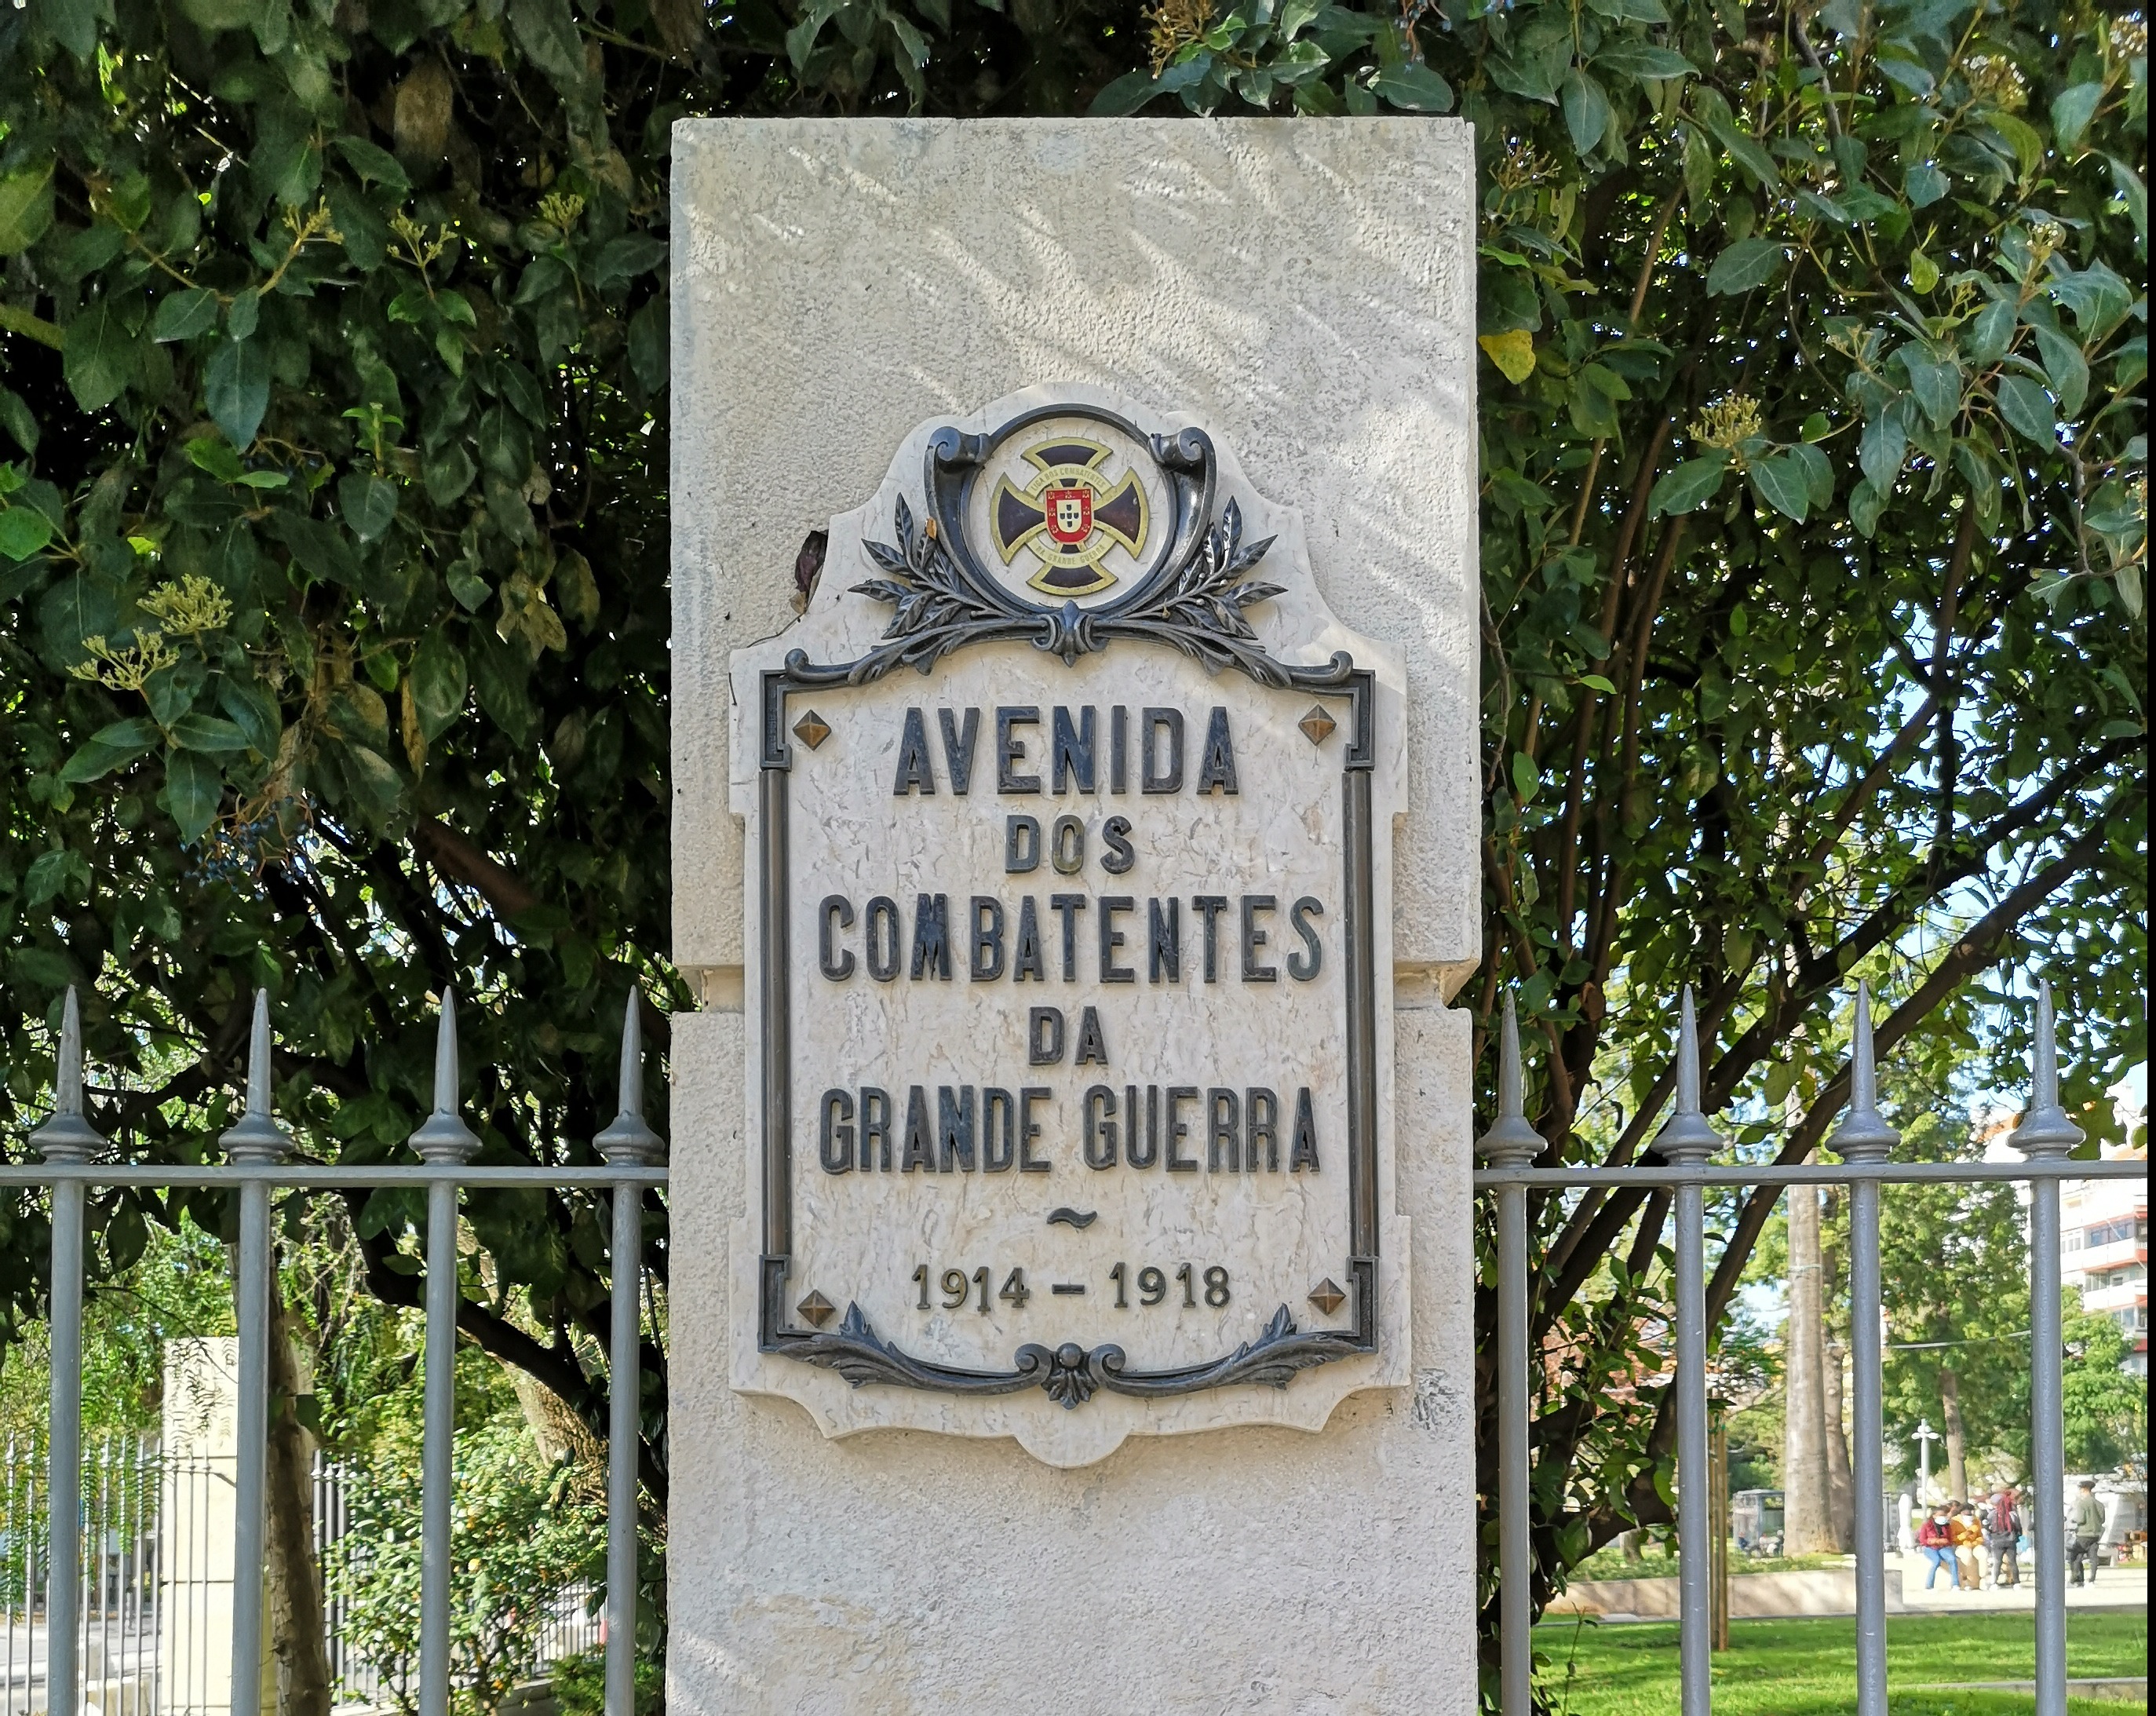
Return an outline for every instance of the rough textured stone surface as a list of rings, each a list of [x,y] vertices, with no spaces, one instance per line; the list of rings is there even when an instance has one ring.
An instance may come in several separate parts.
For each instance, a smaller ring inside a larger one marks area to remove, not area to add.
[[[1413,696],[1408,810],[1394,900],[1400,963],[1437,968],[1448,990],[1476,957],[1479,886],[1475,862],[1476,672],[1471,131],[1458,121],[1403,118],[1327,121],[691,121],[674,134],[675,955],[736,990],[742,959],[741,833],[726,795],[727,649],[788,624],[793,567],[806,534],[874,493],[898,439],[929,415],[967,413],[1022,386],[1088,382],[1201,422],[1237,450],[1256,489],[1303,511],[1319,588],[1349,628],[1402,649]]]
[[[828,1713],[1463,1713],[1474,1708],[1470,1143],[1466,1023],[1440,999],[1476,958],[1471,154],[1466,127],[1438,121],[707,123],[678,127],[675,152],[675,954],[704,973],[708,1011],[677,1020],[675,1038],[670,1703],[686,1711]],[[1399,1119],[1393,1213],[1411,1230],[1412,1384],[1351,1395],[1320,1431],[1251,1426],[1134,1440],[1082,1469],[1045,1466],[1014,1444],[885,1428],[829,1441],[803,1408],[732,1385],[737,1225],[752,1212],[744,1068],[742,836],[730,802],[728,654],[790,623],[791,568],[805,532],[871,497],[896,445],[917,423],[1039,383],[1104,386],[1208,429],[1239,451],[1253,486],[1301,511],[1318,588],[1348,626],[1399,650],[1409,709],[1406,814],[1394,830],[1394,1041],[1388,1092]]]

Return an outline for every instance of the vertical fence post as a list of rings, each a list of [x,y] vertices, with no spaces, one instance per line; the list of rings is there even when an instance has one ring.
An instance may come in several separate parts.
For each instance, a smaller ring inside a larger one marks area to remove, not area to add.
[[[57,1182],[53,1187],[50,1263],[51,1372],[48,1444],[47,1708],[55,1716],[74,1716],[80,1702],[80,1422],[85,1188],[78,1179]],[[87,1162],[106,1143],[85,1118],[80,1014],[77,992],[70,986],[65,997],[54,1080],[54,1108],[52,1116],[31,1134],[30,1143],[46,1163],[74,1164]],[[26,1582],[26,1608],[33,1594]]]
[[[459,1297],[457,1233],[458,1189],[454,1171],[475,1155],[480,1142],[458,1116],[459,1069],[454,989],[445,986],[442,994],[437,1038],[433,1114],[411,1137],[410,1144],[424,1163],[444,1171],[428,1184],[424,1344],[423,1476],[420,1716],[448,1716],[450,1686],[453,1468],[454,1415],[454,1374]]]
[[[1887,1716],[1884,1580],[1883,1446],[1881,1313],[1880,1186],[1876,1181],[1856,1181],[1850,1184],[1851,1331],[1853,1384],[1853,1485],[1856,1494],[1854,1540],[1856,1570],[1858,1716]],[[1852,1029],[1850,1109],[1828,1144],[1845,1163],[1884,1163],[1900,1136],[1877,1112],[1876,1067],[1868,984],[1859,983]]]
[[[2036,1706],[2038,1716],[2066,1716],[2066,1698],[2063,1414],[2060,1261],[2060,1189],[2058,1178],[2049,1175],[2030,1180],[2030,1268],[2032,1453],[2036,1598]],[[2085,1135],[2059,1105],[2054,1014],[2049,984],[2040,989],[2030,1106],[2009,1141],[2032,1163],[2064,1159]]]
[[[235,1432],[235,1498],[231,1698],[231,1716],[259,1716],[264,1662],[263,1600],[269,1376],[270,1302],[273,1270],[270,1232],[270,1184],[266,1179],[249,1177],[239,1186],[239,1253],[235,1285],[239,1355]],[[256,1168],[278,1164],[290,1153],[291,1139],[271,1114],[271,1043],[267,991],[258,989],[254,997],[244,1114],[219,1140],[230,1162]]]
[[[611,1302],[607,1549],[607,1626],[604,1681],[605,1716],[633,1716],[636,1703],[634,1678],[639,1539],[638,1459],[641,1437],[639,1292],[641,1288],[642,1184],[624,1180],[612,1189]],[[665,1144],[643,1119],[643,1069],[639,992],[633,986],[627,1002],[621,1040],[618,1116],[593,1141],[609,1166],[649,1166],[662,1159]]]
[[[1528,1283],[1526,1188],[1507,1183],[1496,1189],[1498,1251],[1497,1408],[1501,1701],[1502,1716],[1531,1716],[1532,1642],[1528,1359]],[[1497,1117],[1477,1144],[1479,1153],[1495,1169],[1526,1167],[1541,1153],[1544,1141],[1524,1117],[1521,1060],[1514,1000],[1509,993],[1503,1000]]]
[[[1694,1182],[1676,1186],[1675,1298],[1680,1578],[1681,1708],[1684,1716],[1705,1716],[1711,1708],[1710,1647],[1710,1518],[1704,1258],[1703,1189]],[[1657,1137],[1656,1149],[1672,1167],[1703,1165],[1723,1142],[1702,1112],[1700,1058],[1693,994],[1687,984],[1681,999],[1675,1113]]]

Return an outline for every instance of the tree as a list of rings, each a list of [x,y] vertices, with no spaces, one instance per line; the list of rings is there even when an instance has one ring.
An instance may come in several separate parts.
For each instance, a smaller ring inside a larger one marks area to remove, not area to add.
[[[0,13],[0,320],[8,371],[0,420],[20,445],[0,513],[0,902],[10,1120],[37,1112],[62,986],[85,985],[100,1123],[133,1154],[190,1158],[224,1117],[255,983],[274,989],[285,1047],[280,1103],[314,1154],[391,1154],[424,1110],[428,996],[453,978],[465,1001],[474,1115],[491,1160],[588,1161],[622,994],[634,984],[659,1015],[688,999],[666,966],[664,162],[670,121],[685,112],[1455,111],[1476,122],[1481,182],[1486,964],[1469,993],[1483,1057],[1504,987],[1541,1040],[1534,1107],[1549,1161],[1640,1159],[1671,1091],[1665,1003],[1681,981],[1701,991],[1711,1108],[1804,1100],[1786,1135],[1748,1123],[1745,1146],[1801,1159],[1830,1126],[1842,1076],[1805,1050],[1866,962],[1888,989],[1887,1053],[1994,968],[2051,955],[2076,1043],[2145,1052],[2145,22],[2056,0],[1833,0],[1822,9],[1682,0],[1339,5],[835,0],[707,10],[683,0],[33,0]],[[1640,1338],[1663,1309],[1666,1200],[1634,1193],[1536,1202],[1537,1331],[1576,1355],[1537,1413],[1537,1593],[1625,1525],[1666,1519],[1675,1425],[1660,1394],[1602,1385],[1654,1370]],[[602,1385],[581,1356],[603,1318],[603,1210],[583,1196],[497,1195],[468,1204],[497,1287],[459,1310],[465,1333],[603,1426]],[[412,1303],[414,1204],[385,1194],[351,1200],[374,1292]],[[10,1327],[38,1300],[39,1218],[17,1200],[1,1278]],[[1772,1200],[1726,1205],[1710,1305],[1722,1318]],[[101,1207],[100,1259],[124,1262],[144,1225],[218,1200],[126,1197]],[[661,1352],[649,1346],[644,1476],[661,1506]],[[2026,989],[2002,984],[1994,1048],[2020,1046]],[[2104,1081],[2094,1052],[2070,1056],[2071,1100]],[[654,1201],[645,1261],[665,1269]]]

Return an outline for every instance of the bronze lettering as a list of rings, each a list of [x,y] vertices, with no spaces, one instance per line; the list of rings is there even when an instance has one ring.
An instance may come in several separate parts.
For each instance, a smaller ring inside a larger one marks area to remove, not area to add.
[[[1189,1124],[1179,1117],[1179,1106],[1183,1102],[1197,1099],[1200,1092],[1195,1087],[1170,1087],[1167,1092],[1167,1147],[1166,1166],[1168,1172],[1197,1172],[1200,1164],[1195,1158],[1181,1154],[1177,1146],[1189,1136]]]
[[[1065,1051],[1065,1017],[1061,1009],[1050,1006],[1034,1006],[1029,1012],[1027,1035],[1029,1064],[1034,1066],[1060,1065]]]
[[[1086,1165],[1095,1169],[1111,1169],[1116,1163],[1119,1143],[1115,1093],[1110,1087],[1096,1084],[1087,1088],[1084,1097],[1081,1149]]]
[[[1158,897],[1148,899],[1149,935],[1148,981],[1154,984],[1180,982],[1180,899],[1171,897],[1164,901]]]
[[[946,1174],[959,1169],[971,1173],[976,1167],[976,1092],[972,1086],[961,1086],[955,1093],[951,1087],[938,1087],[938,1110],[939,1170]]]
[[[1037,819],[1030,815],[1017,814],[1007,817],[1004,865],[1006,874],[1027,874],[1037,869],[1042,855],[1041,827]]]
[[[1155,795],[1178,793],[1183,784],[1184,726],[1182,713],[1177,709],[1147,707],[1142,710],[1140,731],[1140,758],[1142,794]],[[1164,738],[1166,756],[1162,756]]]
[[[1290,1158],[1290,1172],[1302,1172],[1306,1167],[1312,1172],[1321,1171],[1311,1092],[1307,1086],[1298,1088],[1296,1117]]]
[[[832,894],[824,897],[819,906],[819,968],[822,975],[831,981],[844,981],[853,974],[856,963],[853,952],[837,948],[837,932],[851,927],[856,919],[854,909],[844,896]]]
[[[907,1123],[901,1157],[901,1171],[906,1173],[933,1170],[934,1155],[925,1088],[916,1084],[909,1088]]]
[[[846,1090],[835,1088],[824,1091],[819,1107],[819,1160],[826,1174],[844,1174],[852,1169],[855,1139],[852,1123],[855,1112],[854,1099]]]
[[[1241,902],[1241,975],[1244,982],[1276,982],[1278,979],[1277,967],[1258,963],[1258,953],[1268,942],[1268,933],[1256,927],[1256,914],[1271,912],[1276,909],[1276,896],[1243,896]]]
[[[947,982],[952,974],[948,927],[948,896],[917,894],[911,963],[911,979],[917,981],[928,975]]]
[[[1096,1008],[1089,1004],[1082,1010],[1073,1066],[1093,1064],[1106,1066],[1108,1062],[1108,1056]]]
[[[971,900],[972,930],[968,970],[972,981],[986,981],[1001,978],[1004,966],[1004,909],[1000,902],[989,897],[973,896]]]
[[[1196,792],[1201,795],[1214,790],[1230,796],[1238,795],[1237,772],[1226,707],[1215,706],[1209,713],[1208,733],[1196,784]]]
[[[1039,725],[1040,717],[1037,706],[1000,706],[996,709],[998,792],[1004,794],[1038,794],[1041,789],[1040,776],[1018,773],[1019,766],[1026,761],[1024,740],[1014,734],[1014,729],[1020,726]]]
[[[879,1087],[863,1087],[860,1092],[860,1108],[859,1169],[865,1172],[873,1169],[888,1174],[893,1170],[893,1153],[891,1103],[887,1092]],[[875,1146],[873,1162],[871,1147]]]
[[[1216,920],[1218,916],[1227,909],[1229,902],[1226,897],[1208,895],[1194,897],[1193,904],[1203,920],[1203,980],[1209,984],[1218,981]]]
[[[1091,794],[1096,790],[1096,710],[1091,706],[1081,707],[1074,729],[1070,711],[1059,705],[1052,710],[1050,753],[1051,791],[1060,795],[1069,782],[1081,793]]]
[[[983,1172],[1003,1173],[1012,1169],[1015,1156],[1014,1103],[1011,1092],[998,1087],[986,1087],[982,1093],[982,1129],[981,1142]]]
[[[1114,963],[1114,952],[1126,943],[1126,936],[1114,926],[1117,914],[1134,910],[1136,902],[1132,897],[1104,897],[1099,901],[1100,979],[1103,984],[1122,984],[1136,982],[1135,968]]]
[[[1215,1087],[1207,1092],[1208,1117],[1208,1172],[1217,1171],[1240,1172],[1241,1169],[1240,1101],[1235,1090]]]
[[[1136,863],[1134,851],[1127,838],[1132,828],[1131,821],[1120,814],[1107,818],[1102,828],[1103,844],[1108,850],[1101,861],[1102,869],[1111,875],[1122,875],[1129,871]]]
[[[1013,982],[1046,981],[1045,959],[1034,897],[1028,896],[1020,900],[1018,928],[1013,957]]]
[[[1088,903],[1086,897],[1081,894],[1058,893],[1050,897],[1050,908],[1060,914],[1063,961],[1063,981],[1076,982],[1075,959],[1075,917],[1077,913],[1085,910]]]
[[[1047,1174],[1051,1170],[1051,1163],[1034,1154],[1033,1146],[1043,1132],[1043,1125],[1033,1117],[1033,1106],[1037,1102],[1045,1102],[1051,1098],[1052,1092],[1045,1087],[1022,1087],[1019,1094],[1019,1170],[1022,1173]]]
[[[971,772],[980,727],[980,710],[970,706],[964,711],[963,727],[954,718],[954,712],[947,708],[939,708],[939,722],[947,767],[953,794],[963,796],[968,794]]]
[[[900,914],[895,902],[887,897],[877,896],[868,901],[865,931],[867,970],[870,978],[880,982],[891,982],[897,977],[900,967]]]
[[[918,707],[910,707],[906,711],[893,788],[894,796],[902,796],[911,792],[933,796],[935,788],[922,712]]]
[[[1286,963],[1289,976],[1300,983],[1312,981],[1318,974],[1322,966],[1323,951],[1321,941],[1308,920],[1312,917],[1322,916],[1324,909],[1321,902],[1312,897],[1299,897],[1291,908],[1291,923],[1305,943],[1306,953],[1290,953]]]

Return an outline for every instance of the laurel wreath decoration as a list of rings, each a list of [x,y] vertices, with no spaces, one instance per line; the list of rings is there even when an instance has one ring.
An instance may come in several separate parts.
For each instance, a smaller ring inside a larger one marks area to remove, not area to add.
[[[895,506],[896,545],[868,540],[863,546],[885,576],[852,586],[854,592],[891,604],[896,611],[880,645],[854,664],[849,683],[870,682],[901,663],[926,674],[942,656],[966,645],[993,639],[1022,637],[1070,663],[1120,637],[1147,639],[1171,645],[1215,671],[1232,666],[1267,686],[1286,687],[1292,673],[1267,653],[1245,617],[1245,610],[1282,592],[1283,585],[1246,578],[1277,538],[1244,543],[1240,506],[1231,498],[1169,578],[1151,579],[1127,599],[1133,605],[1081,609],[1071,600],[1051,609],[1020,600],[993,583],[979,578],[946,543],[932,522],[923,526],[901,496]]]
[[[851,1303],[837,1329],[797,1336],[787,1347],[789,1356],[834,1370],[855,1388],[875,1383],[977,1396],[1006,1395],[1038,1386],[1065,1410],[1075,1410],[1102,1390],[1137,1397],[1170,1396],[1210,1387],[1240,1385],[1285,1388],[1298,1372],[1359,1351],[1352,1331],[1300,1331],[1286,1305],[1280,1306],[1261,1334],[1217,1361],[1178,1372],[1126,1374],[1126,1352],[1112,1344],[1089,1349],[1069,1341],[1053,1348],[1030,1342],[1016,1349],[1011,1370],[996,1373],[956,1369],[914,1358],[877,1335],[857,1303]]]

